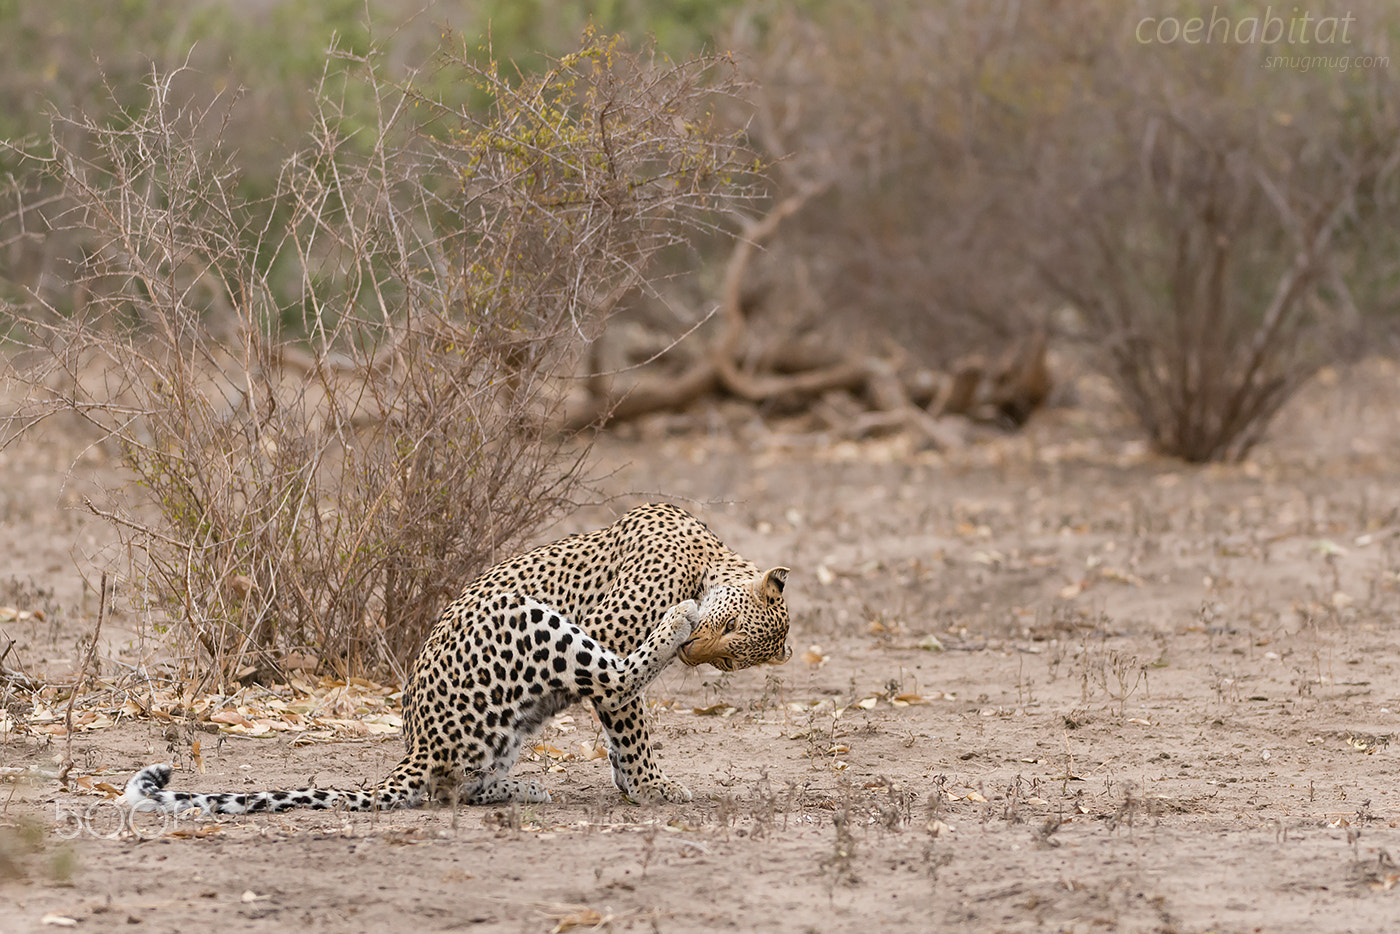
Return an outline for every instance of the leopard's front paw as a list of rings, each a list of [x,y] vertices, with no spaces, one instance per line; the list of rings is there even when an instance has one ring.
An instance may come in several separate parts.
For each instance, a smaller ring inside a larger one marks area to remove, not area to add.
[[[689,789],[683,785],[667,778],[659,778],[642,784],[637,787],[631,796],[641,803],[667,803],[680,804],[690,802],[693,797]]]
[[[662,627],[670,627],[674,632],[677,645],[690,637],[699,621],[698,606],[696,601],[688,599],[670,608],[666,613],[661,623]]]

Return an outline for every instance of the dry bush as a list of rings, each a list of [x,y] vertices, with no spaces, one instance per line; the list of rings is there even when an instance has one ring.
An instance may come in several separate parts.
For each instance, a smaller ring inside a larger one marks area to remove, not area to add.
[[[351,61],[379,116],[371,127],[349,120],[324,88],[312,140],[285,163],[272,204],[243,204],[222,132],[229,109],[182,107],[171,93],[175,75],[156,76],[149,107],[119,125],[78,122],[91,157],[57,143],[47,168],[62,179],[70,204],[66,231],[81,233],[88,259],[76,280],[85,297],[71,316],[36,308],[15,316],[31,344],[22,378],[32,390],[23,425],[60,411],[78,414],[118,449],[133,482],[93,508],[117,524],[135,554],[140,580],[168,610],[196,668],[205,665],[223,682],[278,672],[305,653],[339,674],[402,670],[447,598],[566,502],[587,449],[552,431],[558,384],[623,292],[646,283],[650,258],[701,225],[740,180],[733,141],[704,123],[715,97],[736,91],[724,63],[709,58],[671,67],[593,35],[546,73],[509,81],[446,44],[433,83],[470,82],[490,105],[481,111],[452,106],[382,80],[374,60]]]
[[[1159,450],[1193,461],[1240,459],[1259,441],[1274,414],[1320,366],[1336,358],[1374,309],[1358,309],[1352,289],[1368,293],[1374,271],[1349,262],[1355,251],[1390,224],[1376,216],[1376,194],[1394,186],[1400,155],[1399,85],[1389,68],[1271,67],[1277,56],[1348,56],[1358,60],[1396,26],[1396,17],[1377,5],[1356,45],[1238,45],[1207,47],[1139,45],[1116,20],[1026,23],[1044,54],[1059,55],[1087,44],[1094,52],[1071,65],[1039,72],[1043,90],[1056,104],[1036,121],[1026,147],[1037,158],[1024,202],[1036,238],[1027,248],[1047,283],[1079,312],[1106,372]],[[1022,57],[1022,70],[1045,64]]]

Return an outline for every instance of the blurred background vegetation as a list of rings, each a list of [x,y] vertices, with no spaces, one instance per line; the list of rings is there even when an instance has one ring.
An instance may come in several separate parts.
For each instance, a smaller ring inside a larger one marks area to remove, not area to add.
[[[1399,7],[1381,0],[1289,13],[1293,41],[1189,43],[1161,24],[1224,16],[1234,27],[1277,13],[1248,1],[1201,5],[1177,0],[1057,3],[950,0],[622,0],[583,7],[544,0],[421,3],[417,0],[25,2],[2,0],[0,27],[11,40],[0,82],[0,172],[8,190],[0,220],[0,298],[38,294],[54,309],[72,306],[72,237],[38,235],[54,209],[55,186],[18,152],[50,145],[53,114],[116,122],[146,105],[149,75],[187,65],[177,89],[200,105],[218,93],[240,96],[227,118],[243,195],[254,204],[274,191],[285,158],[311,134],[317,94],[339,98],[345,126],[372,125],[375,102],[355,76],[355,61],[373,51],[432,97],[468,100],[474,92],[435,70],[433,55],[447,32],[525,75],[574,47],[586,25],[678,59],[704,51],[733,54],[752,82],[751,100],[723,113],[770,165],[769,196],[820,189],[747,270],[744,297],[758,344],[801,341],[808,361],[848,352],[853,332],[876,354],[895,344],[923,366],[948,367],[968,353],[996,354],[1029,329],[1048,328],[1062,341],[1085,339],[1160,447],[1195,460],[1237,455],[1248,446],[1205,442],[1168,425],[1201,394],[1233,396],[1225,387],[1198,387],[1164,411],[1139,397],[1188,380],[1221,348],[1175,346],[1175,362],[1143,352],[1192,308],[1215,335],[1234,343],[1255,332],[1313,214],[1339,210],[1322,259],[1306,270],[1281,322],[1288,337],[1287,389],[1324,362],[1362,347],[1393,346],[1400,284],[1395,213]],[[673,258],[675,278],[664,295],[636,296],[634,316],[661,344],[695,325],[715,303],[727,242],[719,236]],[[1210,242],[1237,234],[1250,241],[1215,258],[1223,305],[1201,301],[1176,264],[1203,269],[1212,259],[1181,240]],[[1344,43],[1294,28],[1300,14],[1353,18]],[[1231,210],[1239,231],[1203,230]],[[1238,380],[1275,380],[1238,360]],[[1095,229],[1116,239],[1110,252],[1096,256]],[[1262,401],[1261,416],[1288,397],[1284,390]],[[1229,166],[1206,179],[1210,160]]]
[[[660,270],[574,292],[570,301],[599,303],[601,328],[549,333],[578,365],[567,392],[590,395],[572,427],[690,404],[705,394],[737,397],[768,413],[814,413],[815,425],[839,435],[914,426],[934,445],[960,442],[945,420],[955,414],[1014,430],[1047,400],[1054,375],[1044,348],[1099,369],[1157,450],[1192,462],[1244,458],[1294,391],[1322,367],[1400,348],[1400,12],[1393,0],[1276,9],[1244,0],[1076,0],[612,0],[587,10],[553,0],[242,0],[0,1],[0,29],[8,39],[0,86],[0,301],[20,318],[75,316],[101,304],[91,260],[111,246],[75,213],[69,163],[94,155],[104,133],[142,126],[158,86],[172,96],[162,106],[206,114],[184,142],[227,170],[248,262],[280,311],[279,339],[307,340],[307,294],[322,315],[358,301],[335,272],[317,278],[297,251],[263,249],[300,209],[285,196],[307,147],[370,160],[385,148],[386,87],[433,105],[412,127],[432,148],[503,100],[490,81],[516,87],[561,70],[561,56],[611,33],[653,64],[708,54],[736,66],[744,87],[718,94],[661,136],[681,153],[688,138],[736,138],[760,180],[652,252]],[[568,119],[589,159],[611,160],[606,113],[579,99]],[[528,200],[541,196],[538,162],[503,183]],[[490,80],[462,81],[461,56],[476,62]]]

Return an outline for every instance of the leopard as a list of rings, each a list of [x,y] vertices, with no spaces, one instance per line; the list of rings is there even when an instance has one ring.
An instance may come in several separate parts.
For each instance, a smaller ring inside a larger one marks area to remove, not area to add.
[[[364,811],[422,807],[429,802],[471,804],[550,803],[552,796],[536,782],[509,778],[523,747],[551,717],[578,702],[590,702],[604,731],[613,784],[629,801],[680,804],[692,800],[691,790],[667,776],[657,761],[642,692],[674,659],[691,668],[706,664],[725,672],[785,663],[791,656],[785,588],[790,569],[778,565],[765,571],[724,546],[705,523],[677,505],[662,503],[638,506],[601,529],[574,534],[500,562],[477,576],[443,609],[412,664],[402,698],[404,758],[370,789],[306,788],[246,793],[194,793],[167,789],[173,770],[169,762],[147,766],[128,780],[121,799],[134,810],[170,813],[244,814],[304,808]]]

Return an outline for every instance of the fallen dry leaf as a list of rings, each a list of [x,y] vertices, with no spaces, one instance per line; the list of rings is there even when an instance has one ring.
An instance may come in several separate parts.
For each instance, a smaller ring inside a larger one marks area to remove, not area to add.
[[[165,835],[167,836],[185,839],[203,839],[222,832],[222,825],[210,823],[201,825],[195,828],[182,828],[170,831]]]
[[[393,713],[367,715],[361,720],[371,734],[385,734],[397,732],[402,729],[402,717]]]
[[[594,909],[582,909],[565,915],[559,918],[550,934],[558,934],[582,927],[597,927],[602,925],[605,920],[604,916]]]
[[[41,925],[48,925],[68,927],[77,927],[78,921],[72,918],[57,912],[50,912],[42,916],[41,921]]]
[[[1098,569],[1098,573],[1101,578],[1109,581],[1121,583],[1140,588],[1145,582],[1138,576],[1118,568],[1105,566]]]
[[[1365,753],[1369,755],[1376,751],[1376,744],[1359,738],[1354,736],[1348,736],[1345,741],[1347,745],[1357,750]]]
[[[700,716],[717,716],[723,718],[727,718],[737,712],[737,708],[722,702],[707,706],[694,708],[693,713]]]
[[[942,652],[945,648],[943,644],[934,634],[928,634],[919,640],[916,644],[917,648],[927,651]]]
[[[219,727],[221,733],[250,736],[272,736],[273,730],[264,722],[250,722],[246,725],[236,723]]]
[[[554,760],[563,761],[570,761],[579,759],[579,756],[571,752],[560,749],[548,743],[539,743],[532,747],[533,751],[538,754]]]

